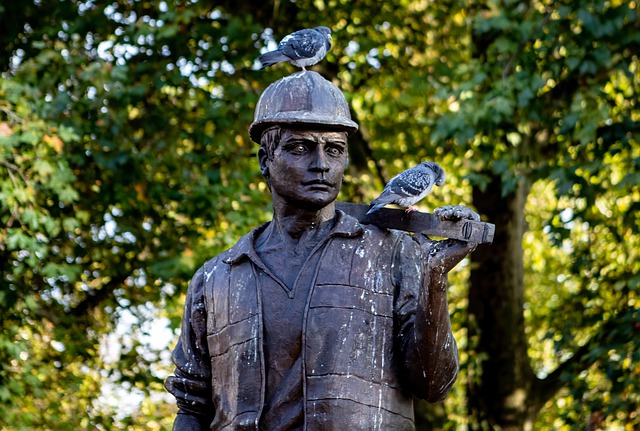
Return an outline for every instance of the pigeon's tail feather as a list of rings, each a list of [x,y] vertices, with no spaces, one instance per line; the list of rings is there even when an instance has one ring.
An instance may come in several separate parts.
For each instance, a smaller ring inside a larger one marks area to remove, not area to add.
[[[370,208],[366,214],[368,215],[378,210],[386,205],[386,204],[382,202],[378,203],[371,202]]]
[[[277,63],[292,60],[288,56],[278,51],[271,51],[273,52],[268,52],[259,56],[258,59],[262,65],[261,69],[272,65]]]
[[[389,204],[397,203],[398,199],[401,199],[403,196],[394,193],[387,188],[385,188],[381,194],[370,203],[370,208],[367,214],[374,212],[383,207]]]
[[[376,198],[370,202],[370,208],[369,212],[373,212],[389,203],[385,198],[384,200],[382,195],[381,195]]]

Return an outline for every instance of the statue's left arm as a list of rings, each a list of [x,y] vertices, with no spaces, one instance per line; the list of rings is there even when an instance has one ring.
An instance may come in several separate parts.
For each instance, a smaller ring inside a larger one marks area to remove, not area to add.
[[[199,431],[208,430],[213,417],[213,405],[211,397],[211,375],[210,360],[206,338],[206,310],[204,294],[205,278],[203,268],[200,268],[190,282],[184,307],[181,334],[172,356],[175,367],[174,375],[168,377],[165,383],[165,387],[176,399],[178,410],[173,426],[173,431]]]
[[[410,319],[405,319],[401,341],[403,346],[406,376],[414,394],[430,402],[438,402],[446,398],[458,375],[459,363],[457,345],[452,332],[447,298],[448,272],[476,248],[476,244],[455,240],[434,241],[422,234],[415,234],[414,238],[421,251],[421,285],[415,303],[415,309]],[[466,219],[479,220],[479,216],[468,208],[459,206],[438,208],[434,213],[444,220],[454,220]]]

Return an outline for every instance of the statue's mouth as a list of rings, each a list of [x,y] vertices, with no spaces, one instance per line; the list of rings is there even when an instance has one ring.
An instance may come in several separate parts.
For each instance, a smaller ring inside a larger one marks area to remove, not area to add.
[[[319,186],[317,185],[324,186],[333,187],[333,183],[330,182],[325,180],[317,179],[319,180],[314,180],[303,182],[303,185],[307,186],[311,185],[312,186]]]

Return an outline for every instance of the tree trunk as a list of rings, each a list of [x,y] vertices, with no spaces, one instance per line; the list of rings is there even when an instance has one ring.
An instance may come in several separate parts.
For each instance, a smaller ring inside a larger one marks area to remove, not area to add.
[[[502,196],[502,184],[499,177],[495,177],[483,192],[476,188],[473,193],[473,203],[483,219],[496,224],[493,244],[479,247],[472,255],[472,269],[470,277],[468,316],[469,355],[468,410],[471,430],[490,430],[519,431],[532,429],[532,412],[528,411],[528,400],[535,377],[531,369],[527,351],[523,312],[524,294],[524,274],[522,241],[525,230],[524,208],[530,185],[522,180],[514,191]]]

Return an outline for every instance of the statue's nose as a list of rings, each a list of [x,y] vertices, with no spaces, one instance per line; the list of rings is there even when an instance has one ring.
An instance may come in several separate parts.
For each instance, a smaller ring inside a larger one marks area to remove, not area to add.
[[[325,154],[321,145],[317,145],[314,157],[311,163],[311,169],[315,171],[326,172],[330,169],[330,167],[327,159],[327,155]]]

